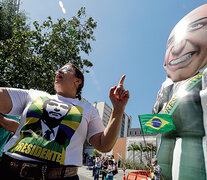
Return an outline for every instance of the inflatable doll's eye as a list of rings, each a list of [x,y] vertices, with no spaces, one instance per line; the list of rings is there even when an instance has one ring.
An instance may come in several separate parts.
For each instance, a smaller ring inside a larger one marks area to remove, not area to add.
[[[198,29],[199,29],[204,26],[202,23],[194,23],[196,24],[192,24],[188,29],[190,31],[194,31]]]
[[[172,43],[173,42],[174,42],[175,37],[173,35],[167,42],[167,47],[165,48],[169,49],[168,48]]]

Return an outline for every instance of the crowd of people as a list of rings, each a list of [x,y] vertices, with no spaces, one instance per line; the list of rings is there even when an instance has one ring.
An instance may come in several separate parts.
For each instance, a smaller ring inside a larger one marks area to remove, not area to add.
[[[114,174],[115,176],[118,172],[118,170],[116,162],[113,155],[110,156],[112,157],[105,157],[100,154],[94,159],[94,163],[93,172],[94,180],[98,180],[99,178],[100,173],[102,176],[102,180],[113,180]]]
[[[109,157],[102,156],[100,153],[98,156],[94,158],[94,163],[93,172],[94,180],[99,180],[99,175],[102,175],[102,180],[113,180],[114,174],[115,176],[118,172],[117,164],[115,160],[113,155],[112,155]],[[158,162],[156,158],[154,158],[151,163],[147,164],[147,165],[150,169],[150,176],[151,180],[160,180],[161,174],[162,169],[161,168],[158,164]]]

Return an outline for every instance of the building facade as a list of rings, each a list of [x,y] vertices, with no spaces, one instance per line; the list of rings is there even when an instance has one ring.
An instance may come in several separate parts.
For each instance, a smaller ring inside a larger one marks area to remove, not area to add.
[[[108,123],[112,112],[112,108],[105,102],[95,102],[93,105],[98,111],[104,125],[106,127]],[[120,130],[119,137],[127,137],[128,133],[128,129],[132,127],[131,126],[132,117],[128,115],[125,112],[122,117],[121,127]]]
[[[142,131],[141,128],[129,128],[128,131],[128,135],[126,136],[131,137],[138,136],[142,135]]]

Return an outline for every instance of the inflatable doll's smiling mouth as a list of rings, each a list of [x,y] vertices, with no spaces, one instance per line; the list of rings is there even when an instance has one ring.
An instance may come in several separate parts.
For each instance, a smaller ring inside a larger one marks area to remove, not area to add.
[[[196,52],[194,50],[193,52],[189,52],[181,57],[170,61],[169,64],[169,65],[173,66],[186,61],[190,59]]]

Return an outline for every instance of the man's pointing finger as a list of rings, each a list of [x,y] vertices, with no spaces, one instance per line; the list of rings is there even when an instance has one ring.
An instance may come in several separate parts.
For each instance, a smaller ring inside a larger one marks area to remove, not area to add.
[[[118,85],[123,85],[125,77],[127,76],[125,75],[123,75],[120,80]]]

